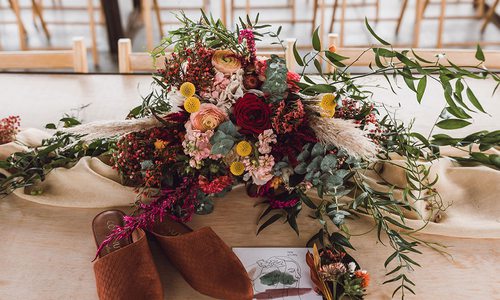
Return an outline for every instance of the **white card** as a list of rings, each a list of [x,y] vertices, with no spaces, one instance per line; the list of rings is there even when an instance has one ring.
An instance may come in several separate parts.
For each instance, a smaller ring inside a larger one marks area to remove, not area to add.
[[[312,248],[253,248],[233,248],[234,253],[238,256],[248,273],[252,281],[254,290],[254,299],[263,299],[310,300],[323,299],[314,290],[314,285],[310,278],[310,269],[306,262],[306,254],[308,251],[312,252]]]

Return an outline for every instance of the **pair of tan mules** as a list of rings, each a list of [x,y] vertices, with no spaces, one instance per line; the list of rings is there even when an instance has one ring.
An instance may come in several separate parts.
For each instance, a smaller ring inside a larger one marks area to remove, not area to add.
[[[155,236],[165,254],[171,263],[191,286],[201,293],[219,299],[236,299],[241,300],[252,299],[253,293],[251,282],[243,266],[237,257],[232,251],[215,233],[212,229],[207,227],[194,231],[185,225],[169,220],[156,224],[148,231]],[[98,296],[102,300],[134,300],[141,299],[156,300],[164,299],[162,284],[151,253],[148,244],[145,232],[138,228],[128,239],[123,239],[107,245],[102,249],[94,266]],[[98,248],[116,226],[123,226],[124,213],[117,210],[104,211],[96,216],[92,224],[95,238]]]

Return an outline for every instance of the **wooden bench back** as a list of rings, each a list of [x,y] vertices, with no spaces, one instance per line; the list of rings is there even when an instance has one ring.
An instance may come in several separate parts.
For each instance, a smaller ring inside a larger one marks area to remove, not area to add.
[[[0,51],[0,70],[25,69],[73,69],[74,72],[81,73],[88,73],[87,50],[82,37],[73,38],[73,47],[69,50],[38,50],[16,51]]]

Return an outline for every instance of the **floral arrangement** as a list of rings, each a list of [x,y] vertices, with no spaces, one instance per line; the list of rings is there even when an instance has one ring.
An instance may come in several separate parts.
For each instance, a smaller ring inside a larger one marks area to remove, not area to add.
[[[311,270],[311,278],[316,287],[316,291],[323,296],[326,300],[341,299],[347,298],[350,299],[362,299],[370,282],[370,275],[366,270],[362,270],[354,259],[345,252],[334,247],[327,247],[318,251],[316,244],[313,248],[313,253],[308,252],[306,256],[306,261]]]
[[[313,257],[312,271],[322,283],[321,293],[325,296],[340,284],[350,296],[362,298],[369,279],[367,273],[343,262],[341,257],[351,245],[347,220],[358,212],[372,217],[380,240],[383,233],[394,251],[385,262],[389,283],[399,283],[394,292],[411,292],[414,284],[406,273],[419,264],[409,256],[419,252],[418,246],[431,246],[412,235],[419,230],[405,224],[405,212],[420,212],[412,205],[424,197],[434,211],[446,208],[433,186],[437,179],[429,177],[429,169],[418,162],[424,160],[431,161],[440,157],[439,146],[468,147],[460,163],[480,163],[500,169],[500,157],[483,152],[500,144],[500,131],[475,133],[464,138],[456,138],[443,134],[424,136],[411,130],[411,125],[402,124],[389,112],[382,114],[371,95],[357,80],[370,75],[401,76],[420,102],[428,79],[437,80],[443,88],[446,107],[434,126],[444,129],[460,128],[469,125],[471,106],[481,113],[485,111],[465,80],[491,78],[500,83],[500,77],[482,65],[486,58],[479,46],[476,54],[477,64],[464,67],[444,62],[441,56],[434,61],[425,60],[412,51],[397,51],[375,34],[367,22],[367,28],[383,46],[367,48],[376,55],[370,72],[357,75],[349,74],[350,66],[343,63],[347,58],[335,53],[335,47],[322,47],[317,29],[312,36],[313,50],[302,56],[293,46],[294,58],[303,71],[297,73],[287,69],[285,60],[275,55],[263,58],[258,55],[256,44],[263,36],[269,36],[285,51],[279,32],[268,31],[269,25],[258,25],[258,19],[239,22],[235,31],[230,31],[222,23],[203,14],[198,22],[179,15],[183,26],[170,32],[152,53],[153,59],[165,59],[165,67],[153,74],[154,88],[141,104],[130,111],[127,120],[83,124],[71,119],[40,147],[30,152],[14,154],[0,164],[0,169],[15,170],[10,177],[0,178],[0,193],[7,194],[17,188],[34,185],[55,167],[70,166],[82,156],[107,156],[122,176],[124,183],[137,189],[136,213],[125,218],[125,226],[116,228],[104,244],[130,235],[136,228],[145,228],[165,217],[186,223],[195,214],[209,214],[214,208],[213,199],[224,195],[237,185],[244,184],[249,195],[264,205],[257,234],[278,220],[285,220],[298,235],[297,217],[305,205],[312,210],[312,220],[321,225],[321,230],[310,239],[325,247]],[[404,170],[409,182],[400,199],[393,195],[391,186],[385,191],[376,191],[365,179],[365,170],[377,170],[380,162],[390,162],[392,152],[408,158]],[[333,72],[323,72],[322,63],[336,66]],[[308,75],[305,70],[316,68],[317,76]],[[173,52],[166,55],[166,48],[173,48]]]
[[[0,120],[0,145],[3,144],[11,142],[14,140],[16,135],[19,131],[20,121],[20,117],[18,116],[9,116]]]

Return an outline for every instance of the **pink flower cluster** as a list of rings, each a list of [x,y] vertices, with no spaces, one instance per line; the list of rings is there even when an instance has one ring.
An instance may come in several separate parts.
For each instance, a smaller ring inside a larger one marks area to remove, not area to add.
[[[297,130],[304,120],[305,116],[305,112],[303,104],[299,99],[295,103],[291,103],[283,101],[280,102],[276,109],[276,112],[272,119],[272,124],[274,128],[278,134],[283,134],[290,133]]]
[[[20,121],[20,117],[18,116],[9,116],[9,117],[1,119],[0,122],[0,145],[3,144],[11,142],[14,140],[16,135],[19,131]]]
[[[246,40],[248,51],[249,49],[250,55],[250,63],[254,62],[256,58],[256,49],[254,33],[253,33],[252,29],[242,29],[244,30],[240,30],[238,40],[239,43],[242,43],[243,40]]]
[[[266,154],[265,155],[259,156],[258,160],[251,160],[248,158],[243,159],[243,163],[247,172],[245,180],[252,178],[253,183],[257,185],[263,185],[273,178],[272,170],[275,164],[274,156]]]
[[[258,140],[257,145],[259,153],[263,154],[267,154],[271,153],[272,149],[271,144],[277,142],[277,137],[274,133],[272,129],[268,129],[258,135]]]
[[[208,99],[219,99],[220,95],[225,91],[230,82],[230,79],[226,77],[223,73],[219,72],[217,72],[214,78],[214,81],[212,86],[209,92],[205,92],[201,93],[201,97]]]
[[[200,169],[203,165],[203,160],[207,158],[218,159],[221,155],[211,155],[211,147],[210,138],[213,136],[214,132],[213,130],[208,130],[204,132],[197,130],[192,129],[191,123],[192,122],[188,121],[185,126],[186,130],[185,138],[182,144],[185,154],[191,157],[189,164],[193,168]]]
[[[263,82],[265,81],[266,77],[267,64],[267,60],[256,60],[254,64],[255,66],[255,71],[257,75],[259,80]]]

